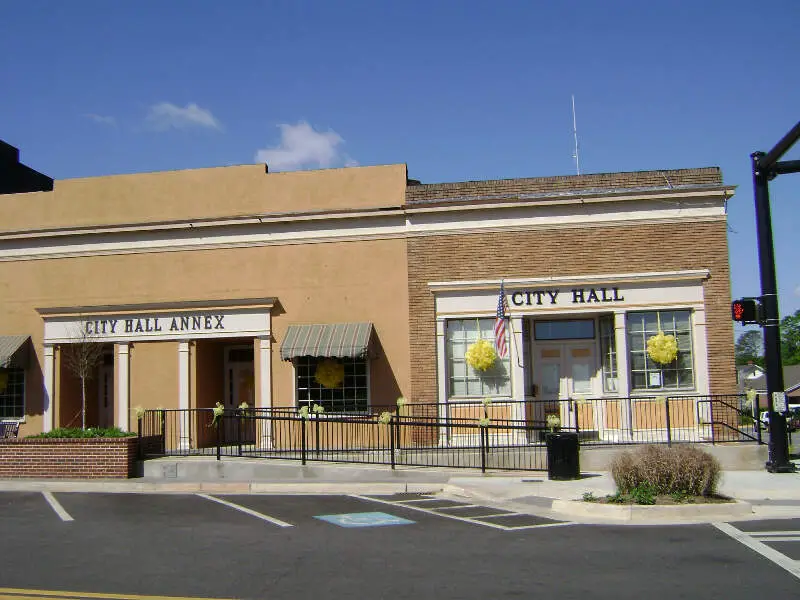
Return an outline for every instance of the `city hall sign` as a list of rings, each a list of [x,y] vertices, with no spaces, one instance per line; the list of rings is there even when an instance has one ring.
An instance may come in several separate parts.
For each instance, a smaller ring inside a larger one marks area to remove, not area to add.
[[[139,314],[132,313],[49,317],[44,318],[45,343],[72,343],[88,341],[107,342],[125,342],[171,340],[188,340],[209,338],[234,337],[240,338],[269,336],[271,325],[269,308],[214,309],[205,311],[169,311]]]
[[[597,287],[583,288],[573,288],[568,290],[554,289],[530,290],[516,291],[509,294],[510,303],[515,306],[537,306],[597,304],[625,302],[625,300],[618,287]]]

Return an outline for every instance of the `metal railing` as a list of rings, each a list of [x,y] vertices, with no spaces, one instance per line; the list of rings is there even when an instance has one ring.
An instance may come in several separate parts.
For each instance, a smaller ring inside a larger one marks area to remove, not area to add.
[[[305,417],[294,411],[261,409],[227,410],[214,425],[213,409],[160,409],[146,411],[139,421],[141,457],[206,455],[215,457],[230,456],[300,460],[304,465],[309,461],[320,461],[413,466],[524,470],[543,470],[547,468],[546,451],[542,443],[531,444],[530,439],[543,439],[538,427],[526,423],[493,422],[482,424],[475,420],[453,419],[447,425],[452,439],[443,440],[444,426],[438,419],[393,414],[387,419],[375,414],[354,415],[312,414]]]
[[[566,400],[494,400],[487,406],[480,400],[457,400],[446,403],[410,404],[404,408],[420,415],[436,415],[445,428],[460,421],[490,416],[494,424],[508,423],[530,425],[542,433],[548,429],[548,417],[557,417],[563,429],[577,431],[582,445],[601,445],[684,442],[712,443],[725,442],[762,442],[758,419],[760,409],[758,395],[751,404],[744,395],[663,395],[591,398],[573,398]]]
[[[140,450],[142,457],[205,455],[250,457],[320,461],[437,467],[528,470],[547,470],[545,435],[557,416],[561,431],[577,432],[582,446],[686,442],[762,442],[758,419],[759,403],[746,404],[744,396],[675,396],[577,399],[548,401],[534,400],[521,401],[499,400],[490,403],[474,400],[435,404],[411,403],[382,414],[308,413],[305,417],[292,408],[226,410],[215,424],[213,409],[159,409],[146,411],[139,421]]]

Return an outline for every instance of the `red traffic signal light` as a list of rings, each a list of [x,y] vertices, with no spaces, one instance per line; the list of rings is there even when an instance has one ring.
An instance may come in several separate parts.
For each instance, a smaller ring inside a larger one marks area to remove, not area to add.
[[[733,320],[744,324],[751,323],[756,323],[760,321],[759,316],[759,307],[758,302],[754,299],[740,299],[732,302],[731,309]]]

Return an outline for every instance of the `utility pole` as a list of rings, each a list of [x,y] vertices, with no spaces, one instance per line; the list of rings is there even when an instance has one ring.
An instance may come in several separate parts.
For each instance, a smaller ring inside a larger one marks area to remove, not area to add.
[[[789,461],[788,448],[788,438],[785,412],[786,408],[781,356],[777,286],[769,196],[769,181],[781,174],[800,172],[800,160],[778,162],[781,158],[800,137],[800,121],[767,153],[755,151],[751,156],[754,187],[754,193],[763,313],[762,325],[764,336],[765,358],[767,381],[767,395],[770,427],[769,456],[766,467],[769,472],[778,473],[794,472],[795,466]]]

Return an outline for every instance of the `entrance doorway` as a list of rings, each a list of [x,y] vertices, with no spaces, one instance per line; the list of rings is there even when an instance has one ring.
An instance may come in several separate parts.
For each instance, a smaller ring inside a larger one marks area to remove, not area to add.
[[[533,369],[532,376],[536,399],[528,409],[528,419],[541,426],[545,426],[550,415],[558,417],[562,427],[585,429],[594,429],[593,406],[569,401],[592,397],[595,393],[598,368],[596,345],[593,320],[574,320],[570,321],[550,321],[536,322],[536,335],[532,336],[530,354],[533,358]]]
[[[224,351],[225,384],[225,408],[230,410],[239,408],[245,402],[250,409],[255,408],[254,357],[254,345],[226,347]],[[255,443],[257,423],[256,419],[249,418],[245,419],[223,419],[222,443],[233,443],[250,445]]]
[[[574,342],[544,343],[535,344],[534,361],[534,384],[538,390],[537,399],[545,401],[552,401],[567,400],[580,395],[587,397],[591,395],[593,390],[592,380],[596,370],[594,342]]]
[[[244,346],[226,347],[225,352],[225,407],[231,409],[239,407],[242,403],[246,403],[250,408],[254,407],[255,400],[254,385],[254,347],[250,346]]]

